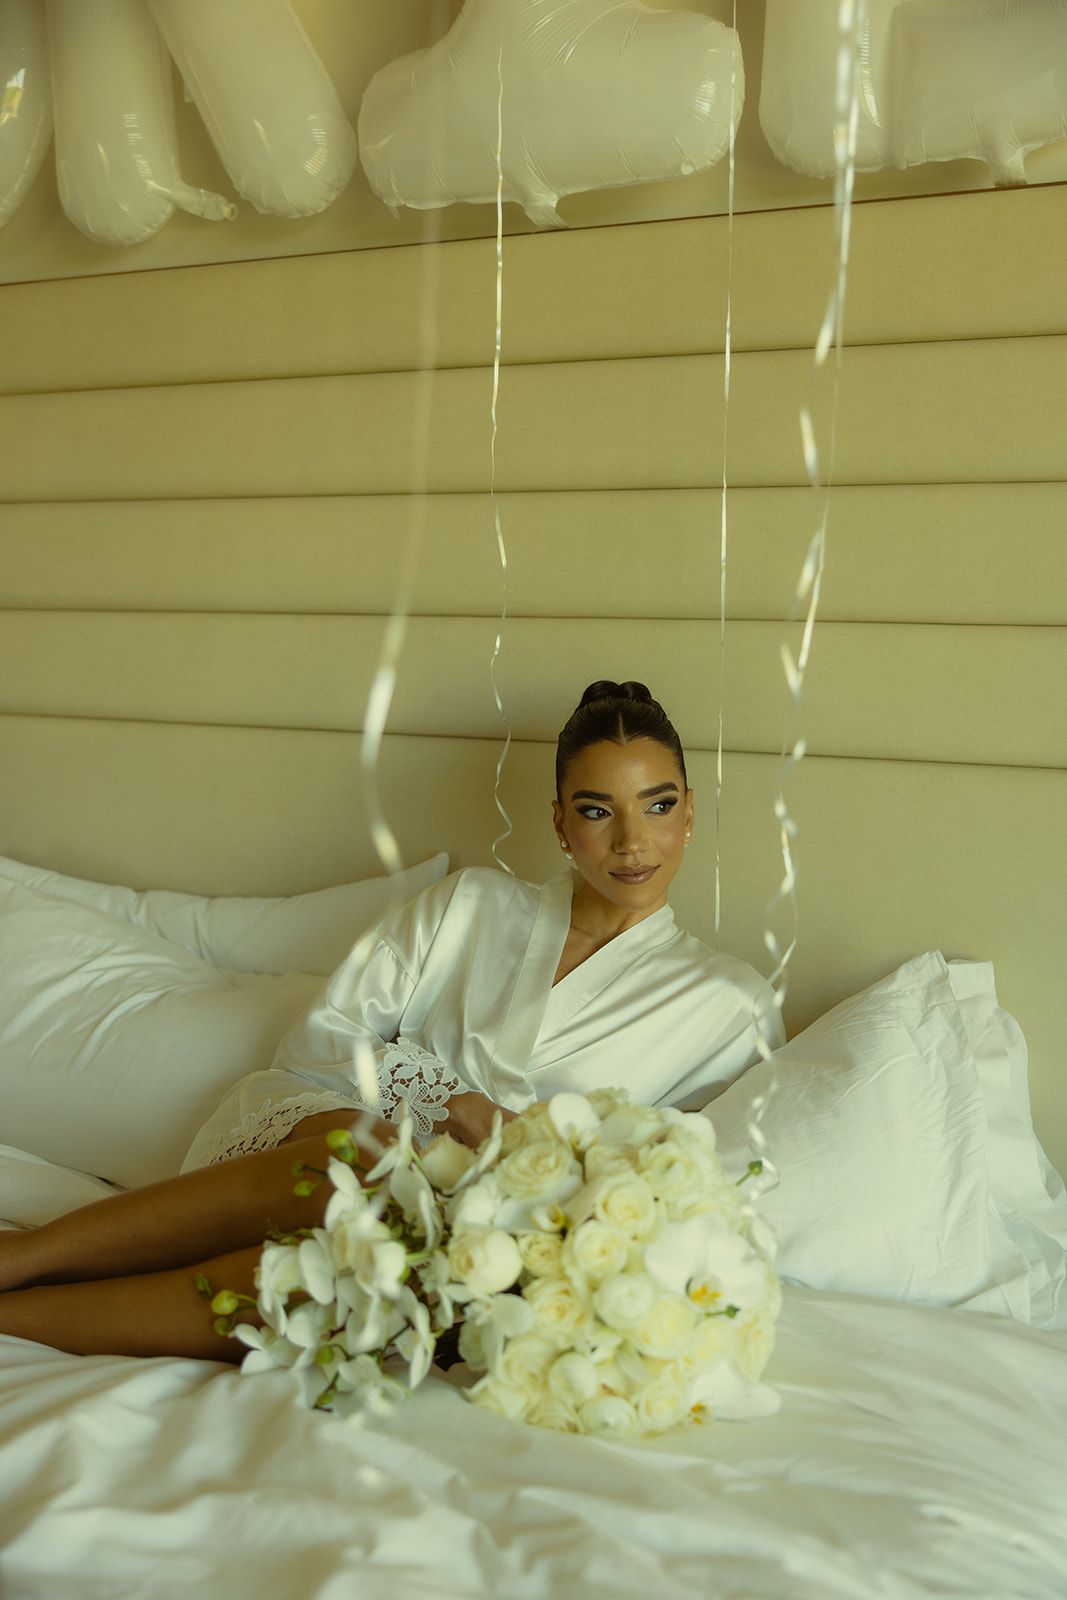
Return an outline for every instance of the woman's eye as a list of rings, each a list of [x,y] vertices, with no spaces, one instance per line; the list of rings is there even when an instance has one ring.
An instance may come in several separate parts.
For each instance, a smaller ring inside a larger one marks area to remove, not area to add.
[[[655,802],[651,808],[654,814],[664,815],[669,813],[673,809],[678,802],[674,799],[668,799]]]
[[[607,811],[603,807],[597,806],[588,806],[579,808],[579,815],[590,820],[598,820],[608,815]]]

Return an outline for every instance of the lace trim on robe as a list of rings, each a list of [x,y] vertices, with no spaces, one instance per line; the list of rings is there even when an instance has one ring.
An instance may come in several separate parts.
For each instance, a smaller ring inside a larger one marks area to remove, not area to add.
[[[449,1097],[462,1087],[458,1076],[422,1047],[407,1040],[399,1039],[387,1047],[381,1065],[379,1084],[380,1099],[377,1105],[368,1108],[378,1115],[394,1122],[398,1120],[400,1099],[406,1100],[412,1116],[414,1136],[422,1144],[435,1136],[434,1123],[446,1119]]]
[[[378,1103],[370,1105],[355,1096],[325,1090],[311,1091],[276,1103],[268,1100],[245,1115],[238,1127],[223,1135],[217,1135],[205,1151],[198,1151],[195,1170],[241,1156],[275,1148],[304,1117],[335,1109],[352,1111],[354,1117],[365,1111],[394,1123],[399,1120],[400,1100],[406,1100],[412,1115],[414,1137],[423,1144],[435,1136],[434,1123],[446,1119],[448,1099],[461,1087],[459,1078],[429,1052],[410,1041],[399,1040],[388,1046],[382,1059]]]
[[[277,1103],[267,1100],[244,1116],[239,1125],[225,1134],[217,1135],[205,1149],[195,1151],[195,1164],[187,1170],[196,1170],[242,1156],[276,1148],[302,1118],[330,1110],[351,1110],[354,1121],[362,1109],[351,1097],[328,1091],[306,1093]]]

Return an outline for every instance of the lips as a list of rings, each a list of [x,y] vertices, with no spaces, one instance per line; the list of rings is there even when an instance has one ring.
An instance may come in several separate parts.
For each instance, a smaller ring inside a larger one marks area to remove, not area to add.
[[[659,868],[655,865],[632,870],[617,869],[609,874],[621,883],[628,885],[642,884],[650,879]]]

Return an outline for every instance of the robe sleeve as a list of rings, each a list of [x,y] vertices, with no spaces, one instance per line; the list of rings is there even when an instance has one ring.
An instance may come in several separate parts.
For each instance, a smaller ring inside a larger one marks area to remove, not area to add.
[[[181,1170],[185,1171],[277,1145],[302,1118],[333,1109],[365,1110],[384,1118],[396,1114],[401,1096],[411,1108],[418,1139],[433,1137],[433,1121],[442,1119],[449,1096],[461,1087],[456,1073],[417,1044],[402,1038],[404,1014],[433,940],[449,905],[458,876],[454,874],[385,918],[378,927],[359,941],[306,1012],[283,1037],[270,1068],[239,1079],[196,1136]]]
[[[279,1045],[272,1068],[326,1084],[336,1077],[339,1088],[366,1109],[391,1118],[402,1095],[411,1106],[420,1136],[432,1134],[433,1107],[442,1107],[461,1084],[453,1071],[416,1043],[404,1038],[404,1017],[429,952],[451,900],[456,876],[435,885],[385,919],[376,930],[358,942],[305,1014],[290,1029]]]

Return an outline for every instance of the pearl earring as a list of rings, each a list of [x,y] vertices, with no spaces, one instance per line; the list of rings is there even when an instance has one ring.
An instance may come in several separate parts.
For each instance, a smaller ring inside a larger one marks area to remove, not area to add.
[[[569,861],[573,861],[573,854],[569,851],[568,846],[566,841],[561,839],[560,841],[560,845],[566,856]]]

